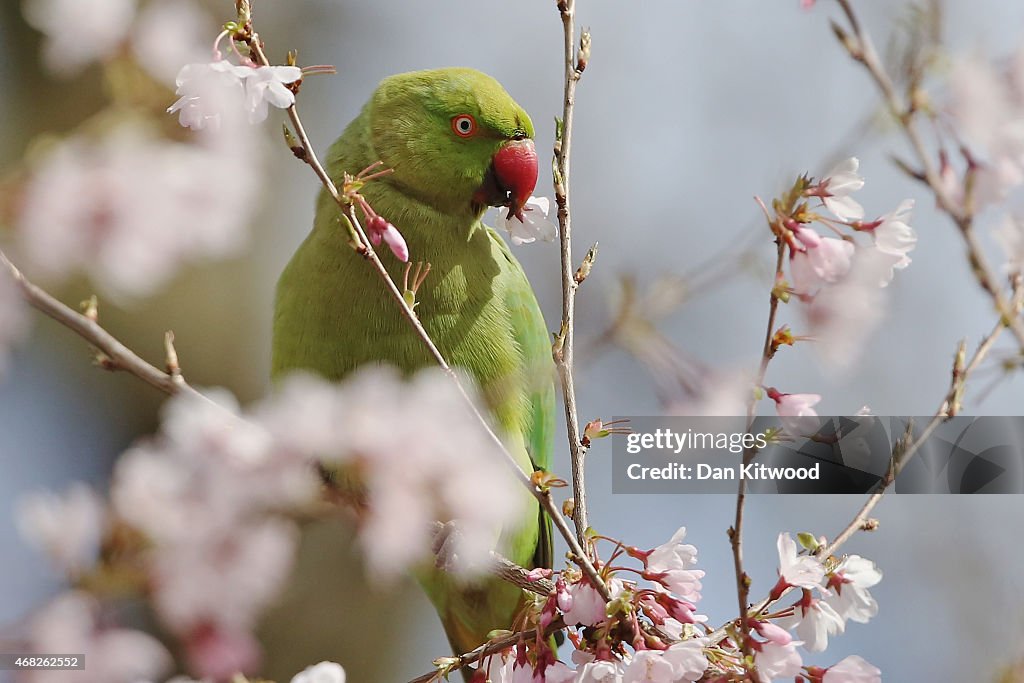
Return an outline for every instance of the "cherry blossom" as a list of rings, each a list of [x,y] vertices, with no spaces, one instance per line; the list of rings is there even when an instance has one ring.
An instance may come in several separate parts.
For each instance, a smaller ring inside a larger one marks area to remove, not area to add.
[[[825,671],[821,681],[825,683],[881,683],[881,671],[859,656],[853,655],[845,658]]]
[[[301,68],[294,66],[260,66],[250,70],[245,80],[246,108],[249,114],[249,121],[254,124],[262,122],[267,118],[270,105],[284,110],[295,103],[294,93],[285,86],[301,79],[302,73]]]
[[[26,271],[54,281],[84,270],[107,295],[124,298],[148,295],[167,281],[182,263],[224,257],[237,252],[244,243],[257,188],[250,165],[256,162],[251,145],[234,144],[228,137],[205,137],[194,145],[163,140],[141,125],[124,124],[98,138],[74,137],[59,144],[36,164],[28,181],[16,228],[25,258]]]
[[[549,198],[530,196],[523,208],[523,220],[499,211],[497,226],[509,233],[512,244],[517,245],[532,243],[538,239],[545,241],[553,241],[557,235],[557,226],[548,217],[550,206]]]
[[[664,651],[663,658],[672,665],[675,678],[669,679],[675,681],[698,681],[710,665],[704,651],[705,642],[701,638],[692,638],[675,643]]]
[[[109,626],[109,618],[101,618],[101,607],[95,598],[82,591],[68,591],[56,597],[32,617],[28,625],[29,651],[57,653],[83,653],[89,665],[84,671],[76,672],[74,679],[83,683],[136,683],[141,680],[153,680],[168,672],[172,664],[171,654],[155,638],[140,631]],[[34,683],[55,683],[69,679],[67,674],[54,671],[34,671],[29,679]]]
[[[802,659],[796,650],[796,646],[801,644],[800,641],[793,641],[788,644],[783,645],[772,642],[761,643],[755,653],[754,661],[761,680],[767,683],[775,679],[792,678],[801,672]]]
[[[631,660],[624,670],[622,679],[623,683],[662,683],[679,680],[676,676],[675,667],[665,657],[663,651],[657,650],[642,650],[635,653]]]
[[[338,664],[331,662],[325,661],[309,667],[292,678],[290,683],[346,683],[346,674],[343,668]]]
[[[686,526],[679,528],[667,542],[651,550],[646,558],[646,565],[648,570],[654,572],[664,571],[670,569],[685,569],[696,564],[697,560],[697,550],[695,546],[682,543],[686,533]]]
[[[809,592],[805,592],[803,598],[796,606],[793,616],[783,617],[778,620],[779,625],[785,628],[796,628],[797,635],[802,639],[804,646],[808,651],[817,652],[825,650],[828,644],[828,636],[844,632],[845,626],[845,620],[828,603],[821,599],[811,597]]]
[[[368,219],[366,226],[367,235],[374,246],[379,246],[383,241],[400,261],[409,262],[409,249],[404,238],[395,226],[380,216],[375,214]]]
[[[267,118],[270,106],[284,109],[295,103],[294,93],[285,86],[301,79],[302,70],[294,66],[263,66],[235,65],[225,59],[210,63],[190,63],[181,68],[175,80],[179,99],[167,109],[168,113],[178,113],[181,125],[198,130],[211,126],[215,128],[220,127],[223,117],[244,109],[251,124],[260,123]]]
[[[890,282],[893,276],[893,269],[902,269],[909,265],[911,261],[907,253],[916,246],[917,238],[916,233],[908,224],[914,204],[913,200],[909,199],[901,202],[897,209],[869,225],[859,228],[871,232],[877,251],[890,257],[890,267],[880,280],[880,285],[884,287]]]
[[[835,282],[843,277],[848,273],[855,250],[853,243],[846,240],[829,237],[823,238],[809,227],[794,226],[793,234],[795,239],[791,242],[790,257],[790,270],[796,292],[802,295],[813,295],[823,284]]]
[[[857,173],[859,166],[859,160],[855,157],[851,157],[839,163],[832,169],[813,191],[807,193],[819,197],[826,208],[842,221],[861,220],[864,215],[864,208],[855,200],[850,195],[864,187],[864,179]]]
[[[838,282],[825,287],[803,308],[810,334],[816,341],[814,348],[826,368],[838,372],[848,369],[858,359],[871,335],[884,318],[888,302],[879,284],[891,276],[894,261],[891,256],[876,249],[861,249],[857,252],[847,276]]]
[[[817,413],[812,407],[822,400],[819,394],[794,394],[782,393],[771,387],[766,388],[767,396],[775,402],[777,413],[781,419],[786,431],[795,436],[806,436],[817,430],[820,424]]]
[[[209,56],[209,45],[198,38],[206,33],[211,19],[194,0],[178,0],[174,2],[159,2],[146,4],[140,12],[132,32],[131,47],[139,63],[152,76],[166,85],[173,85],[182,65],[196,63]]]
[[[878,613],[878,605],[868,590],[882,580],[882,573],[872,561],[857,555],[848,555],[829,576],[828,585],[833,593],[824,599],[842,619],[849,619],[861,623],[866,623]]]
[[[197,130],[202,130],[208,127],[215,129],[220,128],[224,117],[243,111],[246,105],[245,79],[250,75],[251,68],[235,65],[226,59],[210,63],[191,63],[181,67],[175,79],[179,99],[167,109],[168,113],[178,113],[180,125]]]
[[[127,36],[136,12],[137,0],[29,0],[22,5],[26,21],[46,36],[43,46],[43,59],[50,70],[61,75],[72,75],[93,61],[111,56]]]
[[[97,558],[100,544],[106,525],[104,501],[86,484],[76,483],[62,496],[46,492],[35,494],[24,498],[18,502],[15,517],[20,534],[29,543],[44,551],[62,571],[74,575],[90,568]]]
[[[772,592],[773,599],[777,599],[784,589],[788,587],[796,587],[806,589],[819,588],[825,575],[825,569],[819,560],[815,557],[807,555],[798,555],[796,543],[789,533],[780,533],[777,540],[777,548],[779,556],[779,582]]]

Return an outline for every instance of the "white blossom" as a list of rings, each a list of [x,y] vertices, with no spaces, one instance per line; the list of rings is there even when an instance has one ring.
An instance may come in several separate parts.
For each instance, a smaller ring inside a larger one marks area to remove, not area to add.
[[[796,650],[796,646],[801,644],[800,641],[793,641],[785,645],[781,645],[770,641],[760,645],[760,649],[755,654],[755,664],[761,680],[767,683],[775,679],[791,679],[801,672],[802,659]]]
[[[780,565],[779,570],[780,576],[788,585],[806,589],[819,588],[824,577],[825,571],[823,565],[817,558],[807,555],[798,555],[796,543],[789,533],[780,533],[777,540],[777,547]]]
[[[299,80],[302,75],[301,69],[294,66],[260,66],[236,65],[225,59],[210,63],[190,63],[181,68],[175,80],[179,99],[167,109],[168,113],[178,113],[181,125],[198,130],[209,127],[220,128],[224,122],[243,110],[247,112],[249,124],[259,123],[267,118],[270,105],[283,109],[295,103],[294,93],[285,86]]]
[[[668,541],[652,550],[647,558],[647,567],[649,571],[656,572],[672,569],[685,569],[696,564],[697,560],[697,550],[695,546],[682,543],[686,533],[685,526],[679,528]]]
[[[106,525],[104,502],[89,486],[77,482],[62,496],[46,492],[30,495],[20,500],[16,508],[15,517],[20,534],[30,544],[46,552],[60,570],[74,575],[90,568],[98,556],[100,544]]]
[[[332,662],[324,661],[312,666],[308,667],[302,672],[298,674],[291,679],[291,683],[346,683],[346,675],[344,669],[338,664]]]
[[[874,239],[875,247],[878,251],[891,257],[890,267],[880,280],[880,285],[884,287],[890,282],[893,276],[893,269],[903,269],[911,263],[908,253],[916,246],[917,238],[915,231],[908,224],[914,204],[912,199],[902,201],[896,210],[882,217],[879,224],[870,231]]]
[[[819,652],[825,650],[828,644],[828,636],[844,632],[845,626],[845,621],[828,603],[821,599],[812,598],[804,602],[798,603],[792,616],[788,617],[783,617],[778,620],[779,625],[785,628],[796,628],[796,633],[802,640],[806,649],[812,652]]]
[[[509,216],[507,210],[500,209],[497,221],[497,226],[509,233],[512,244],[517,245],[532,243],[538,239],[545,241],[553,241],[557,235],[557,226],[548,217],[550,206],[549,198],[531,196],[523,207],[523,221],[516,216]]]
[[[859,160],[854,156],[841,162],[828,173],[821,183],[824,187],[822,201],[827,209],[840,219],[846,221],[863,219],[864,214],[864,208],[855,200],[850,195],[864,186],[864,179],[858,174]]]
[[[833,589],[831,594],[824,598],[842,619],[850,619],[859,623],[866,623],[878,613],[878,605],[868,590],[882,580],[882,574],[873,561],[858,555],[850,555],[843,560],[830,577],[829,586]]]
[[[108,57],[117,49],[127,35],[135,15],[137,0],[24,0],[23,10],[26,21],[44,34],[43,57],[48,68],[59,75],[72,75],[91,62]]]
[[[705,640],[698,638],[694,638],[675,643],[664,651],[664,659],[672,664],[675,678],[670,680],[677,681],[698,681],[710,665],[704,651]]]

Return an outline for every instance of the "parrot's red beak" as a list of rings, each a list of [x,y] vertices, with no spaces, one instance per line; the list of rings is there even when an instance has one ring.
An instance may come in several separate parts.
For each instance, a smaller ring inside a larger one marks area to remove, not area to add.
[[[528,138],[506,142],[493,157],[490,171],[483,187],[477,191],[475,199],[483,203],[495,206],[508,206],[510,214],[523,219],[522,210],[535,188],[538,178],[538,165],[534,142]]]

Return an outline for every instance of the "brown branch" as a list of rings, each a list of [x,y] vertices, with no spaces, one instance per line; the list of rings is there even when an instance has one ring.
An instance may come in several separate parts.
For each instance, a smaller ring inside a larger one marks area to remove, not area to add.
[[[573,517],[577,539],[582,546],[587,547],[586,532],[589,527],[587,508],[584,467],[587,448],[582,444],[573,376],[575,294],[582,279],[575,279],[571,245],[570,167],[575,91],[588,59],[590,40],[588,31],[581,34],[580,54],[576,54],[574,14],[575,0],[560,0],[558,7],[563,24],[564,96],[560,134],[556,136],[554,156],[554,187],[560,236],[561,283],[562,297],[562,318],[553,353],[562,390],[570,454],[574,502]]]
[[[908,106],[902,102],[891,79],[881,61],[870,37],[859,21],[849,0],[837,0],[850,25],[852,36],[837,25],[833,24],[834,31],[851,57],[864,66],[881,92],[887,107],[902,129],[921,165],[920,174],[933,193],[940,208],[950,216],[962,236],[976,281],[989,296],[1004,325],[1010,328],[1020,347],[1024,351],[1024,320],[1014,311],[985,256],[973,228],[974,216],[968,201],[962,208],[949,196],[940,179],[940,175],[917,127],[915,115],[917,110],[912,101]]]
[[[738,486],[734,524],[729,533],[732,550],[742,637],[740,646],[745,654],[749,654],[748,640],[749,630],[747,615],[750,584],[743,567],[742,534],[746,494],[746,479],[741,477]],[[783,274],[785,244],[781,238],[776,238],[777,256],[775,272],[770,293],[769,312],[759,369],[755,382],[755,387],[760,387],[763,383],[770,361],[774,355],[773,336],[779,301],[777,285]],[[750,431],[754,422],[755,401],[752,397],[748,402],[746,430]],[[756,447],[752,446],[744,450],[742,462],[744,466],[750,463],[756,455]]]
[[[186,382],[175,362],[168,372],[163,371],[144,360],[98,324],[94,318],[75,311],[38,286],[29,281],[19,269],[0,250],[0,264],[9,271],[26,302],[48,317],[74,332],[93,346],[101,355],[103,367],[108,370],[127,372],[168,395],[181,393],[198,397],[206,398]],[[173,350],[172,342],[166,341],[167,348]]]

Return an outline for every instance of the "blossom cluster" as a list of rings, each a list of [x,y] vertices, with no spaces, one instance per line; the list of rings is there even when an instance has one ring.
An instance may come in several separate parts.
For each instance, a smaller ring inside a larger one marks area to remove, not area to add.
[[[344,502],[354,508],[369,575],[386,581],[430,558],[435,520],[455,522],[447,564],[457,576],[472,577],[489,566],[490,551],[499,546],[499,534],[521,519],[527,491],[520,489],[452,382],[442,371],[426,371],[406,382],[388,369],[367,370],[338,386],[310,376],[292,376],[270,397],[244,413],[226,392],[176,396],[166,405],[159,434],[129,449],[116,464],[108,505],[86,486],[76,484],[65,495],[39,494],[21,501],[18,513],[20,531],[74,580],[87,585],[124,584],[145,594],[164,628],[182,644],[190,672],[216,681],[259,669],[260,649],[252,633],[263,610],[274,602],[288,577],[298,541],[295,513],[310,512],[325,496],[317,467],[330,468],[353,492]],[[83,616],[72,646],[56,626],[33,629],[33,646],[39,651],[82,651],[92,658],[103,656],[106,631],[86,637],[95,630]],[[53,604],[76,604],[75,613],[98,614],[99,606],[72,592]],[[152,670],[162,670],[165,658],[155,643],[140,652]],[[44,611],[35,619],[44,625],[57,623]],[[130,669],[135,677],[145,661]]]
[[[826,649],[829,636],[843,631],[847,620],[865,623],[877,613],[878,606],[868,590],[882,578],[874,563],[855,555],[822,561],[807,550],[800,551],[789,533],[778,535],[779,578],[768,600],[776,604],[791,588],[801,590],[801,598],[791,606],[768,615],[767,609],[746,615],[746,648],[754,658],[745,657],[739,629],[727,628],[725,636],[713,637],[705,616],[696,613],[704,572],[696,568],[697,548],[684,542],[686,530],[681,527],[667,542],[648,551],[618,543],[606,563],[597,563],[609,600],[589,578],[572,567],[556,574],[555,588],[539,608],[535,619],[540,635],[559,617],[570,628],[571,664],[557,660],[548,640],[541,635],[486,658],[474,675],[473,682],[510,683],[529,681],[596,683],[667,683],[683,681],[744,680],[756,672],[756,680],[796,679],[814,683],[876,683],[881,680],[879,670],[858,656],[851,656],[830,667],[804,666],[798,647],[814,653]],[[633,567],[616,564],[627,557],[641,562]],[[636,574],[637,580],[621,578],[626,573]],[[538,577],[552,572],[534,571]]]

